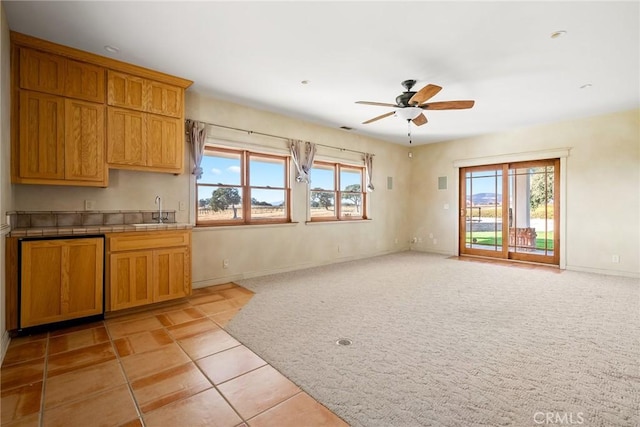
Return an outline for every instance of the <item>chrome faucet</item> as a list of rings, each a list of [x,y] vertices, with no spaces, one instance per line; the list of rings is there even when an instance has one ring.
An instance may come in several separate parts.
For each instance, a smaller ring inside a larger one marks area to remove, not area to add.
[[[158,219],[157,217],[158,223],[162,223],[163,222],[162,211],[162,201],[160,196],[158,194],[155,199],[155,203],[158,204]]]

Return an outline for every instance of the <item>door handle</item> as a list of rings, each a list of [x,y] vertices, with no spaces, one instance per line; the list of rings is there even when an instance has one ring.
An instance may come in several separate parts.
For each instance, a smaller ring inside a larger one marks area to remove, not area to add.
[[[463,217],[465,216],[465,209],[460,209],[460,216]]]

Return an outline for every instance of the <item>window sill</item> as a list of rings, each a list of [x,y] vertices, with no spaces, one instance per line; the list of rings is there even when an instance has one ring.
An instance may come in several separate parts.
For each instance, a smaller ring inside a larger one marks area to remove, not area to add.
[[[360,219],[338,220],[330,220],[310,221],[306,221],[305,224],[308,225],[332,224],[340,224],[359,223],[368,222],[372,221],[371,217],[366,219]]]
[[[230,225],[197,225],[193,227],[192,231],[196,232],[209,231],[224,229],[237,229],[254,228],[258,227],[262,228],[269,227],[283,227],[296,226],[300,222],[288,222],[284,223],[254,223],[250,224]]]

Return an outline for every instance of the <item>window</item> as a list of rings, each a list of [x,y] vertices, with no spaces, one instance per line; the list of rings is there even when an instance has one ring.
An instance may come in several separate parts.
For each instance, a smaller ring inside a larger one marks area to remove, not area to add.
[[[310,202],[311,221],[347,220],[354,219],[366,219],[366,194],[363,190],[364,186],[364,167],[324,162],[314,162],[310,175],[311,179]]]
[[[206,147],[202,161],[203,175],[196,183],[196,189],[198,205],[196,225],[233,225],[290,222],[289,157],[210,147]]]

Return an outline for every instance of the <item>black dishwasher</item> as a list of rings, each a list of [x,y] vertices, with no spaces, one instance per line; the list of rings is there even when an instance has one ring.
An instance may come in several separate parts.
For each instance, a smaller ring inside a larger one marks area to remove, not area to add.
[[[19,239],[18,259],[19,263],[18,280],[18,326],[20,332],[46,330],[82,322],[104,319],[104,264],[105,242],[104,235],[76,235],[78,236],[26,237]]]

